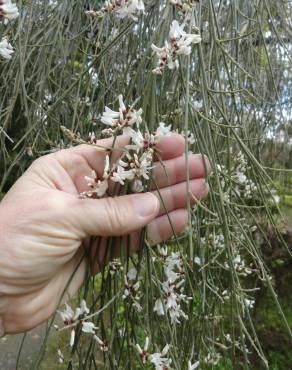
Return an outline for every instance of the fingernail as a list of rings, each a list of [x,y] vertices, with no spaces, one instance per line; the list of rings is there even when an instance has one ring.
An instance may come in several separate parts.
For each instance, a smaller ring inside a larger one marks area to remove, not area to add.
[[[204,180],[203,182],[202,189],[202,193],[201,197],[204,198],[208,195],[210,188],[208,183]]]
[[[207,170],[206,176],[210,176],[212,172],[212,167],[211,163],[209,159],[206,155],[203,155],[204,166],[206,166],[206,170]]]
[[[204,199],[208,194],[210,189],[209,185],[206,181],[205,179],[200,179],[202,180],[198,180],[201,182],[198,194],[198,198],[200,199]]]
[[[133,199],[135,209],[137,214],[143,218],[148,217],[154,216],[158,213],[159,209],[159,201],[157,197],[154,194],[150,193],[147,193],[143,194],[137,194]]]

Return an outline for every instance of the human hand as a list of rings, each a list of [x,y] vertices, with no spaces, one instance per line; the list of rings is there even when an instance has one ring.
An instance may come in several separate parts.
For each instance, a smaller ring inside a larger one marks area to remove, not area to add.
[[[85,248],[93,248],[88,244],[89,236],[99,236],[103,237],[129,235],[133,249],[138,245],[139,237],[142,228],[148,224],[148,237],[154,244],[169,239],[175,233],[180,234],[186,227],[188,215],[185,208],[187,203],[186,181],[185,144],[183,137],[177,134],[173,134],[156,145],[164,164],[157,162],[153,171],[153,177],[162,197],[164,205],[160,203],[156,188],[153,183],[152,193],[143,193],[114,197],[109,193],[108,197],[100,199],[79,199],[78,194],[88,189],[84,177],[93,170],[102,175],[106,154],[89,145],[82,145],[61,151],[39,158],[12,187],[0,204],[0,334],[23,332],[29,330],[50,317],[58,306],[63,293],[75,269],[77,269],[66,291],[66,299],[74,294],[85,280],[87,262],[84,258],[80,264]],[[200,155],[191,155],[189,159],[190,171],[190,190],[197,200],[207,196],[208,186],[204,179],[210,171],[209,161]],[[99,264],[103,262],[106,254],[106,243],[102,243],[98,251]],[[119,137],[114,148],[123,148],[127,143],[127,137]],[[99,140],[97,145],[111,148],[112,139]],[[112,156],[113,164],[119,158],[120,150],[114,150]]]

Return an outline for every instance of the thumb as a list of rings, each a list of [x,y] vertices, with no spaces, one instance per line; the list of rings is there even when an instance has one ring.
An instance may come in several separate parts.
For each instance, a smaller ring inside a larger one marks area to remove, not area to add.
[[[111,236],[125,235],[134,231],[142,228],[154,219],[158,215],[160,206],[158,198],[153,193],[142,193],[115,197],[110,197],[97,200],[90,199],[78,200],[77,207],[71,208],[72,222],[79,231],[85,234],[84,236],[90,235]]]

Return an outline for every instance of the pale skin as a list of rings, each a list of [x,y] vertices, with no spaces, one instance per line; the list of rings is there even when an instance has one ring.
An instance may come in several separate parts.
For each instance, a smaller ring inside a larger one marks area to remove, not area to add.
[[[31,166],[9,191],[0,204],[0,334],[25,332],[33,328],[50,317],[58,307],[69,280],[84,253],[84,248],[97,248],[89,243],[89,236],[100,236],[104,237],[130,235],[132,242],[132,249],[137,249],[140,230],[147,225],[148,239],[154,244],[168,240],[174,233],[179,234],[185,230],[188,220],[188,214],[186,210],[187,199],[202,199],[208,195],[208,186],[205,179],[210,172],[209,160],[201,155],[192,154],[189,158],[190,190],[194,197],[187,195],[186,179],[185,142],[182,136],[173,133],[170,137],[163,139],[157,147],[163,164],[157,160],[153,174],[156,186],[153,181],[151,192],[114,197],[109,193],[104,199],[79,199],[78,194],[88,189],[84,176],[88,175],[93,168],[99,175],[103,173],[105,153],[89,145],[82,145],[45,156],[35,161]],[[63,301],[74,295],[84,281],[86,275],[88,259],[84,258],[66,291]],[[104,257],[106,243],[102,243],[97,256],[100,264]],[[127,142],[127,137],[119,137],[114,148],[122,148]],[[110,139],[98,141],[99,146],[111,147],[112,143]],[[114,163],[121,154],[121,150],[114,150],[111,159]],[[156,184],[159,187],[164,206],[159,199]]]

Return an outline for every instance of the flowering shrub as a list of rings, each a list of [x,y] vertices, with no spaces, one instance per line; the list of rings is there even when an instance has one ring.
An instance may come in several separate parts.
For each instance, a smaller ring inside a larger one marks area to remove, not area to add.
[[[130,254],[129,240],[118,238],[92,240],[97,250],[105,242],[108,252],[106,264],[99,275],[88,278],[77,300],[58,310],[62,323],[54,323],[57,334],[68,332],[66,343],[59,346],[56,358],[64,368],[148,369],[222,369],[229,360],[234,368],[249,367],[253,355],[268,369],[267,355],[263,350],[254,327],[253,313],[256,309],[258,291],[264,287],[269,290],[277,302],[272,276],[266,267],[257,240],[263,238],[269,247],[265,232],[267,222],[276,230],[275,213],[279,199],[270,178],[261,162],[258,137],[266,137],[270,134],[262,123],[267,107],[263,102],[278,98],[278,90],[269,95],[271,77],[270,66],[279,65],[267,43],[261,50],[257,49],[258,40],[270,40],[270,36],[265,36],[260,25],[258,3],[254,1],[230,2],[177,0],[159,1],[123,0],[75,2],[69,1],[24,1],[18,6],[10,0],[0,0],[0,82],[1,143],[17,150],[18,176],[31,160],[42,154],[79,144],[96,146],[99,139],[127,134],[129,141],[118,160],[112,161],[113,146],[105,157],[103,174],[99,175],[93,170],[82,179],[88,188],[78,196],[83,199],[105,197],[110,188],[113,195],[147,191],[151,185],[155,159],[160,159],[157,145],[174,130],[186,138],[186,159],[191,151],[207,154],[211,161],[213,172],[208,181],[211,190],[209,199],[204,202],[191,195],[188,204],[188,228],[183,235],[174,235],[169,242],[154,247],[145,229],[137,239],[138,255]],[[271,24],[269,8],[261,11],[262,24],[276,34]],[[281,86],[280,72],[274,78],[274,86]],[[113,247],[117,242],[122,252],[118,258]],[[6,165],[8,156],[5,150],[1,161]],[[264,48],[269,63],[262,63]],[[14,163],[2,173],[14,168]]]

